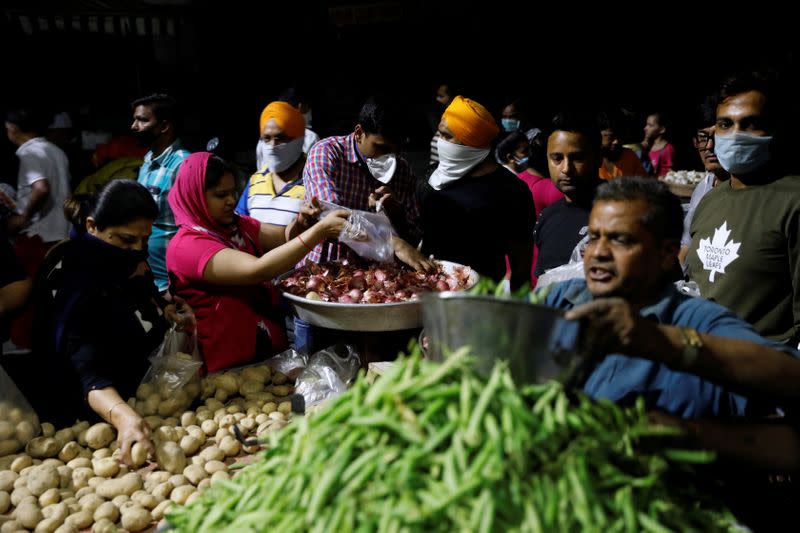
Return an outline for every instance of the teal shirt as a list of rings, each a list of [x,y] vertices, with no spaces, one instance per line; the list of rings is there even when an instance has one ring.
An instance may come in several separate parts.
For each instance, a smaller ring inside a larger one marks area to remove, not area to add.
[[[168,194],[177,176],[178,170],[183,160],[191,154],[182,148],[180,141],[176,140],[163,152],[154,159],[152,151],[148,151],[139,172],[138,181],[148,189],[159,208],[159,214],[153,225],[151,236],[148,243],[149,257],[148,261],[156,282],[159,292],[168,289],[168,278],[166,264],[166,252],[170,239],[176,234],[178,229],[175,223],[174,217],[168,202]]]

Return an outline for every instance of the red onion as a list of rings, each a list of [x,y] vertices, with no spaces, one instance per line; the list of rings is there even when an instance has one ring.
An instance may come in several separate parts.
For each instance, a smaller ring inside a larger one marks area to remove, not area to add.
[[[406,291],[402,290],[399,290],[395,292],[394,297],[398,300],[403,301],[409,298],[410,294]]]
[[[363,276],[355,276],[351,279],[349,284],[350,288],[354,289],[365,290],[367,287],[367,283]]]
[[[313,276],[308,279],[305,285],[305,289],[315,291],[319,289],[324,288],[325,282],[323,278],[318,276]]]
[[[450,287],[447,282],[440,280],[436,282],[436,290],[440,292],[449,291]]]
[[[353,303],[357,303],[361,301],[365,294],[361,290],[357,289],[351,289],[347,294],[353,301]]]
[[[375,279],[380,282],[382,282],[386,280],[387,279],[387,275],[385,271],[381,270],[376,270],[374,274],[375,274]]]
[[[363,298],[366,303],[381,303],[382,299],[380,294],[378,292],[371,289],[369,289],[363,293]]]
[[[350,304],[355,303],[354,300],[348,295],[346,294],[339,297],[338,300],[339,303]]]

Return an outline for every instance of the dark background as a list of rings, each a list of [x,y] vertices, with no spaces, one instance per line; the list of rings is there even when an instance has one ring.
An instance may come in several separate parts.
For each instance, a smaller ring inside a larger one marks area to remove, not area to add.
[[[434,92],[441,80],[457,80],[466,95],[478,100],[499,116],[504,104],[520,95],[530,101],[534,124],[544,124],[555,111],[567,107],[597,108],[622,105],[638,113],[629,141],[639,141],[645,115],[652,110],[666,110],[677,120],[676,130],[689,136],[696,104],[716,87],[724,74],[747,67],[768,66],[782,70],[787,83],[796,83],[797,32],[790,26],[793,17],[759,3],[736,9],[722,4],[609,6],[584,7],[572,2],[522,3],[489,1],[477,7],[455,2],[314,2],[153,0],[84,1],[4,3],[0,30],[4,70],[0,107],[34,103],[56,111],[69,109],[77,126],[125,131],[130,125],[132,99],[157,91],[176,95],[186,111],[185,135],[192,149],[202,148],[207,138],[218,135],[230,152],[251,152],[257,140],[259,111],[286,86],[297,82],[312,90],[314,129],[322,136],[351,132],[360,103],[373,91],[389,91],[409,107],[409,151],[426,151],[431,134],[429,118],[434,115]],[[11,143],[3,142],[4,170],[14,158]]]

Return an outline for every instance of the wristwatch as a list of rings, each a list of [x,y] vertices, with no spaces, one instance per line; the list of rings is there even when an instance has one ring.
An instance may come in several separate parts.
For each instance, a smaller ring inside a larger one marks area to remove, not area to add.
[[[687,327],[678,327],[683,339],[683,349],[681,361],[681,368],[687,369],[694,364],[698,357],[702,348],[704,346],[699,334],[695,329]]]

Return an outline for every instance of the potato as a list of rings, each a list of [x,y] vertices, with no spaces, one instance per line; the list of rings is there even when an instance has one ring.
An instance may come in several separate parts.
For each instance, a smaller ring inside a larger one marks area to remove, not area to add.
[[[157,498],[143,490],[139,490],[131,496],[131,500],[140,506],[147,509],[151,510],[157,506],[160,501]]]
[[[148,416],[144,418],[145,421],[152,430],[154,430],[163,425],[164,425],[164,419],[159,416]]]
[[[52,438],[59,442],[59,450],[67,443],[75,439],[75,435],[73,430],[70,426],[70,428],[65,428],[55,432]]]
[[[248,446],[242,446],[242,452],[246,454],[252,455],[258,453],[261,449],[259,445],[255,444],[254,445]]]
[[[88,430],[91,425],[89,422],[84,420],[78,422],[72,426],[73,435],[78,436],[84,431]]]
[[[25,530],[21,523],[16,520],[11,520],[4,523],[0,527],[0,533],[15,533],[24,532]]]
[[[187,430],[187,435],[193,437],[199,441],[201,445],[205,444],[206,440],[206,435],[204,431],[200,427],[195,425],[196,426],[190,426]]]
[[[10,454],[14,453],[20,449],[24,444],[15,439],[7,439],[5,440],[0,440],[0,457]]]
[[[75,497],[78,500],[89,494],[94,494],[94,488],[87,486],[80,489],[76,492]]]
[[[120,511],[114,503],[107,501],[98,506],[93,513],[93,519],[95,523],[103,519],[109,520],[110,522],[115,523],[119,519]]]
[[[287,382],[288,381],[288,377],[282,373],[280,372],[275,372],[273,376],[272,377],[272,381],[273,385],[280,386]],[[284,395],[286,394],[282,394],[280,395]]]
[[[163,416],[170,416],[176,413],[176,411],[181,410],[185,407],[185,403],[183,404],[179,403],[179,398],[168,398],[160,402],[157,408],[158,415]]]
[[[169,480],[172,474],[168,472],[162,471],[154,471],[147,476],[144,485],[144,490],[150,492],[153,488],[159,484]]]
[[[59,524],[63,523],[66,518],[70,513],[67,503],[63,502],[45,507],[42,509],[42,513],[45,518],[52,518],[56,520]]]
[[[241,413],[243,409],[240,405],[233,403],[225,408],[225,412],[226,414],[230,414]]]
[[[5,491],[0,491],[0,515],[5,514],[11,506],[10,494]]]
[[[241,450],[241,445],[239,441],[232,437],[226,437],[220,442],[219,447],[225,455],[227,457],[232,457],[238,454]]]
[[[188,505],[192,503],[198,499],[201,495],[201,494],[200,490],[196,490],[195,492],[191,493],[184,503],[184,505]]]
[[[217,380],[217,389],[222,390],[230,394],[236,394],[239,389],[239,383],[237,377],[231,373],[227,373],[220,376]]]
[[[154,440],[164,442],[169,441],[176,442],[179,440],[176,431],[174,427],[165,426],[161,426],[153,432]]]
[[[16,426],[12,423],[8,421],[4,420],[0,420],[0,440],[5,440],[10,439],[14,437],[16,433]]]
[[[204,433],[208,436],[215,434],[219,428],[217,422],[213,420],[207,420],[201,423],[201,427]]]
[[[87,446],[87,441],[88,427],[80,432],[79,432],[75,440],[83,447]]]
[[[224,460],[226,454],[218,447],[213,445],[204,449],[200,452],[200,456],[204,458],[207,461],[211,461],[215,460],[220,461]]]
[[[198,455],[196,455],[191,458],[190,463],[193,465],[197,465],[204,466],[207,461],[202,457]]]
[[[61,497],[60,492],[58,488],[52,488],[45,491],[39,498],[39,503],[40,507],[44,508],[51,505],[56,504],[60,501]]]
[[[98,486],[104,481],[105,481],[105,478],[98,476],[92,476],[94,477],[90,478],[88,482],[88,486],[94,489]]]
[[[133,532],[138,532],[148,527],[153,520],[151,513],[147,510],[137,506],[127,509],[122,512],[121,524],[123,528]]]
[[[23,420],[16,425],[16,439],[21,442],[26,443],[33,438],[37,434],[38,430],[34,423],[29,420]]]
[[[75,441],[70,441],[64,445],[58,455],[59,459],[67,463],[76,458],[81,450],[81,446]]]
[[[92,426],[87,430],[86,437],[87,445],[92,449],[97,450],[107,446],[115,439],[115,432],[112,426],[107,423],[99,423]]]
[[[85,509],[72,514],[65,519],[65,524],[79,530],[86,528],[92,525],[93,521],[93,513]]]
[[[206,489],[211,486],[211,482],[210,478],[206,478],[201,481],[198,485],[198,493]]]
[[[56,529],[53,533],[78,533],[78,530],[74,527],[68,524],[64,523]]]
[[[19,473],[9,470],[2,470],[0,473],[0,491],[9,492],[13,489],[14,483],[19,477]]]
[[[29,497],[37,498],[31,494],[29,489],[25,486],[21,486],[16,488],[12,491],[10,496],[12,505],[16,507],[25,499]]]
[[[165,514],[170,507],[175,504],[171,500],[165,499],[154,508],[151,514],[153,520],[159,521],[162,520]]]
[[[91,533],[115,533],[119,530],[114,523],[106,519],[102,519],[95,522],[92,527]]]
[[[186,478],[192,485],[197,486],[201,480],[206,478],[207,474],[203,466],[194,464],[186,467],[183,472],[183,474]]]
[[[59,487],[62,489],[67,489],[71,486],[72,480],[72,469],[68,466],[61,466],[56,468],[59,475],[60,480]]]
[[[19,521],[22,526],[27,529],[33,530],[39,522],[43,520],[44,518],[38,505],[30,503],[21,503],[12,514],[12,516],[15,520]]]
[[[184,485],[175,488],[171,494],[169,499],[179,505],[183,505],[186,501],[189,496],[196,491],[195,487],[191,485]]]
[[[82,510],[86,510],[93,514],[97,508],[104,503],[105,503],[105,499],[97,494],[92,493],[84,496],[79,500]]]
[[[35,529],[34,528],[35,533],[54,533],[62,524],[52,519],[46,518],[36,524]]]
[[[150,493],[156,498],[160,500],[167,499],[175,487],[171,482],[167,481],[161,483],[151,490]]]
[[[141,411],[144,416],[152,416],[157,414],[159,405],[161,403],[161,399],[158,394],[154,394],[146,399],[143,403],[141,407]]]
[[[77,457],[69,462],[68,461],[67,466],[73,469],[73,471],[79,468],[92,468],[92,463],[91,459],[83,457]]]
[[[25,454],[21,454],[11,463],[10,470],[14,472],[19,473],[24,469],[32,465],[33,461],[31,457]]]
[[[290,414],[292,410],[292,406],[290,401],[284,401],[279,404],[278,408],[278,412],[288,415]]]
[[[37,467],[28,475],[27,486],[31,493],[39,498],[48,489],[60,487],[61,479],[57,469],[50,465],[42,465]]]
[[[186,465],[186,455],[176,442],[169,441],[156,444],[156,457],[159,467],[164,470],[176,474],[182,472]]]
[[[136,394],[136,398],[143,401],[147,400],[150,397],[156,392],[155,388],[152,384],[148,383],[142,383],[137,389]]]
[[[213,398],[209,398],[206,402],[206,406],[212,413],[220,409],[224,408],[224,403],[218,400]]]
[[[63,445],[58,442],[55,438],[41,437],[37,437],[28,442],[26,446],[26,451],[31,457],[40,459],[45,458],[57,456]]]
[[[110,449],[106,447],[97,449],[92,452],[92,460],[107,458],[111,457],[112,453]]]
[[[219,471],[227,471],[227,466],[222,461],[218,460],[209,460],[204,466],[205,470],[210,476]]]
[[[188,479],[182,474],[176,474],[170,477],[168,481],[172,484],[174,488],[185,485],[189,484]]]
[[[138,473],[129,473],[120,478],[103,481],[96,489],[97,494],[107,499],[111,499],[121,494],[130,495],[142,488],[142,480]]]
[[[179,445],[182,450],[187,457],[196,454],[201,445],[201,443],[197,438],[192,435],[185,435],[180,441]]]
[[[278,406],[275,402],[269,402],[264,404],[262,408],[262,412],[268,415],[276,411]]]
[[[111,500],[113,504],[119,508],[120,508],[122,504],[126,503],[125,502],[130,500],[130,496],[123,494],[122,494],[115,497]]]
[[[148,456],[148,450],[143,444],[139,442],[135,442],[131,449],[131,459],[134,467],[139,468],[147,462]]]
[[[120,464],[116,459],[112,457],[100,459],[93,462],[94,473],[98,476],[108,478],[116,477],[120,470]]]
[[[229,480],[230,476],[228,472],[226,471],[218,471],[211,475],[211,481],[212,485],[218,481],[223,480]]]

